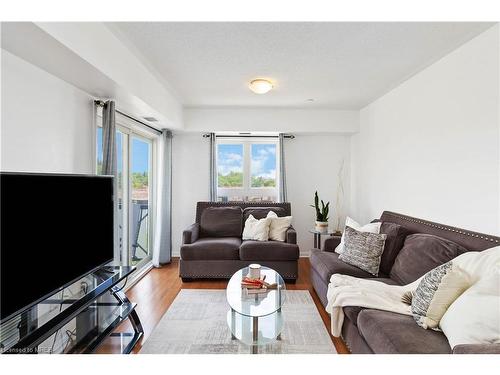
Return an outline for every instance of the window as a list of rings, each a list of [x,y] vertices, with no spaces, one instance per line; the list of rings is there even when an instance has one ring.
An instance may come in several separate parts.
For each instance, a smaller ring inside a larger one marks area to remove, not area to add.
[[[131,202],[132,208],[131,233],[132,237],[131,250],[131,264],[135,265],[144,259],[148,259],[152,253],[151,244],[150,222],[151,194],[151,178],[152,174],[151,167],[151,152],[152,146],[150,140],[140,138],[136,136],[132,136],[131,149]]]
[[[103,159],[102,138],[103,134],[101,125],[97,127],[96,144],[97,155],[96,162],[96,174],[100,175],[102,172]]]
[[[251,187],[254,188],[264,188],[262,187],[276,188],[277,185],[276,180],[276,144],[251,144]]]
[[[218,201],[269,201],[274,202],[278,200],[278,162],[277,158],[278,142],[276,138],[217,138],[217,171]]]
[[[243,156],[244,158],[243,149],[243,144],[219,144],[217,153],[218,157],[217,169],[218,173],[218,188],[243,188]]]
[[[129,125],[131,120],[126,119],[117,114],[116,120],[117,124],[116,138],[117,158],[118,233],[120,252],[120,264],[125,265],[135,265],[140,267],[151,261],[153,238],[153,216],[155,204],[153,187],[154,183],[154,159],[157,136],[143,132]],[[102,174],[102,127],[100,126],[101,118],[99,117],[96,137],[97,145],[96,170],[97,174]]]

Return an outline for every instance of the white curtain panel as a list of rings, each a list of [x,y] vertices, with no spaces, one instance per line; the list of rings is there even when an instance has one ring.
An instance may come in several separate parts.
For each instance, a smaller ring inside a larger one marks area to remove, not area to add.
[[[155,241],[154,242],[152,260],[155,267],[171,262],[172,252],[172,239],[171,235],[172,225],[171,215],[172,201],[172,135],[171,131],[163,130],[160,138],[158,154],[158,181],[157,188],[158,188],[156,216]]]

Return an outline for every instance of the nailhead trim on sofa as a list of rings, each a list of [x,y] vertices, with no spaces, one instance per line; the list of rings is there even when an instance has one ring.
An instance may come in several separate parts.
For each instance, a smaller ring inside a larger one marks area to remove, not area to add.
[[[498,237],[491,236],[476,232],[464,230],[456,227],[449,226],[420,219],[388,211],[384,211],[381,217],[382,221],[383,220],[391,221],[384,218],[391,217],[410,222],[423,225],[445,231],[456,233],[462,235],[480,239],[489,242],[500,244],[500,238]]]

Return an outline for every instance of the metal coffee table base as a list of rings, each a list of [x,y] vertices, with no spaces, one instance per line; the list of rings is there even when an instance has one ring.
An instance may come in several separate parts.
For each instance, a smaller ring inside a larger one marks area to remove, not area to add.
[[[256,344],[258,341],[258,317],[253,317],[252,329],[253,331],[253,340],[254,344],[252,346],[252,354],[257,354],[258,352],[258,345]]]
[[[281,332],[283,328],[283,318],[281,309],[272,314],[260,317],[251,317],[240,314],[231,308],[227,318],[231,333],[231,339],[233,340],[237,339],[251,347],[251,354],[258,354],[258,347],[264,345],[274,342],[276,340],[281,340]]]

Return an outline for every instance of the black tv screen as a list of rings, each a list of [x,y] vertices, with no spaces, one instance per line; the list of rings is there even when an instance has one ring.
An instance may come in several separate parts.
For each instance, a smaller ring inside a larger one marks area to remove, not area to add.
[[[0,303],[1,321],[5,321],[9,318],[81,277],[107,263],[113,259],[113,178],[108,176],[67,175],[10,173],[2,172],[0,176],[1,243],[0,252]]]

